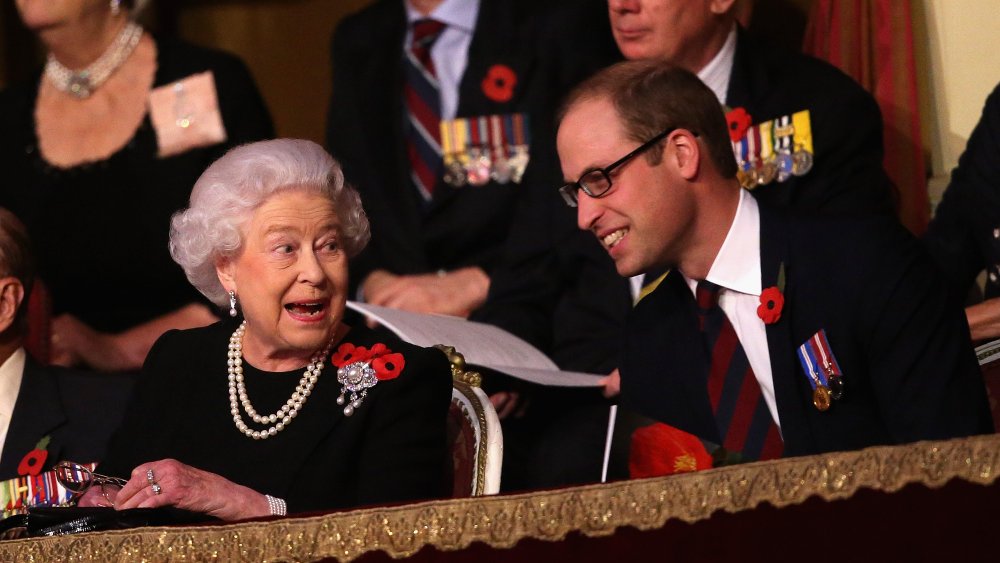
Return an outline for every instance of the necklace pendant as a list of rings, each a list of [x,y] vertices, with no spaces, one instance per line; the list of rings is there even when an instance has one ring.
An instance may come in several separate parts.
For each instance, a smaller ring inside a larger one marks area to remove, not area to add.
[[[93,91],[89,78],[89,74],[85,71],[80,73],[75,73],[70,76],[68,83],[68,92],[78,99],[85,99],[91,96]]]

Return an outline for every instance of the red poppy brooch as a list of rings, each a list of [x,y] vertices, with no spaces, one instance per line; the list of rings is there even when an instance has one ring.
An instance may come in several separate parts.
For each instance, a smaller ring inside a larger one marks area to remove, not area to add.
[[[726,117],[731,141],[735,143],[739,142],[744,136],[747,130],[752,125],[752,120],[751,115],[747,113],[745,109],[741,107],[737,107],[727,112]]]
[[[18,475],[25,476],[38,476],[43,468],[48,456],[47,448],[51,438],[47,434],[36,444],[34,449],[27,453],[18,465]]]
[[[757,310],[757,315],[762,319],[765,324],[773,324],[779,321],[781,316],[784,304],[784,298],[783,294],[785,283],[784,266],[782,262],[779,267],[779,271],[777,285],[769,287],[763,290],[759,298],[759,304]]]
[[[489,99],[495,102],[502,103],[508,102],[512,99],[517,81],[517,77],[515,73],[509,66],[502,64],[495,64],[489,68],[481,84],[483,92]]]
[[[331,357],[332,363],[338,368],[337,378],[342,387],[340,395],[337,399],[337,404],[344,406],[344,416],[351,416],[360,405],[367,394],[367,390],[375,386],[379,381],[390,380],[399,376],[405,365],[404,357],[399,353],[395,353],[382,343],[375,344],[370,349],[344,342]]]

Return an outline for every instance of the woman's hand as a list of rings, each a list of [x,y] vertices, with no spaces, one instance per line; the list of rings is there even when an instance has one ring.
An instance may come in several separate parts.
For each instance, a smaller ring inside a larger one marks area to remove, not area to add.
[[[116,498],[119,488],[113,485],[94,485],[85,492],[77,502],[77,506],[82,507],[114,507]]]
[[[114,500],[115,508],[119,510],[134,508],[169,506],[206,514],[225,520],[236,520],[270,515],[270,509],[266,496],[247,487],[236,484],[216,474],[197,469],[172,459],[163,460],[142,464],[134,469],[128,482],[117,494]],[[154,484],[159,486],[159,495],[154,490]],[[151,470],[152,479],[148,478]]]

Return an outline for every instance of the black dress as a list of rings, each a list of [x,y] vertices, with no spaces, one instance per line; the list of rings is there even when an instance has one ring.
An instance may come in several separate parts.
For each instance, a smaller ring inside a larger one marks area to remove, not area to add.
[[[336,368],[329,360],[314,389],[295,419],[282,431],[267,440],[250,439],[237,429],[230,411],[226,358],[228,340],[238,324],[227,320],[205,328],[167,332],[151,350],[123,425],[113,438],[100,472],[125,477],[140,463],[168,458],[217,474],[256,491],[286,499],[289,512],[316,511],[446,496],[450,488],[449,458],[446,443],[446,423],[451,394],[450,368],[446,357],[437,350],[421,348],[395,340],[376,339],[375,333],[365,328],[352,328],[343,341],[368,348],[380,341],[405,357],[405,368],[397,378],[377,383],[350,418],[336,402],[341,387],[336,378]],[[248,397],[259,413],[273,413],[291,396],[304,370],[268,374],[243,363]],[[240,409],[246,424],[256,426]]]
[[[51,290],[54,313],[72,313],[94,329],[109,332],[121,331],[201,299],[172,260],[167,249],[170,216],[187,205],[191,188],[204,169],[233,146],[274,136],[269,114],[245,65],[231,55],[157,37],[157,65],[154,88],[209,69],[214,75],[222,117],[228,138],[226,142],[192,150],[167,158],[159,158],[155,132],[147,115],[131,140],[107,159],[63,169],[50,166],[39,153],[34,116],[40,78],[0,93],[0,204],[17,214],[26,224],[33,242],[41,276]]]

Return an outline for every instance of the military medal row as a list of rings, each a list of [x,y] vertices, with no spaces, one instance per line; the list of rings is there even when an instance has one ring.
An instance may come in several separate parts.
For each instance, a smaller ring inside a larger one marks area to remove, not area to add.
[[[794,176],[803,176],[811,170],[813,163],[813,148],[809,110],[805,110],[750,126],[739,140],[732,143],[738,166],[737,177],[743,187],[751,190],[775,181],[784,182]]]
[[[833,401],[838,401],[844,397],[844,385],[843,374],[831,348],[824,329],[823,328],[799,347],[797,352],[803,371],[813,390],[813,405],[821,412],[829,409]]]
[[[528,115],[520,113],[500,115],[494,115],[442,120],[440,124],[444,165],[444,181],[452,187],[459,188],[467,185],[483,186],[492,180],[501,184],[515,183],[520,184],[529,161],[530,133]]]

